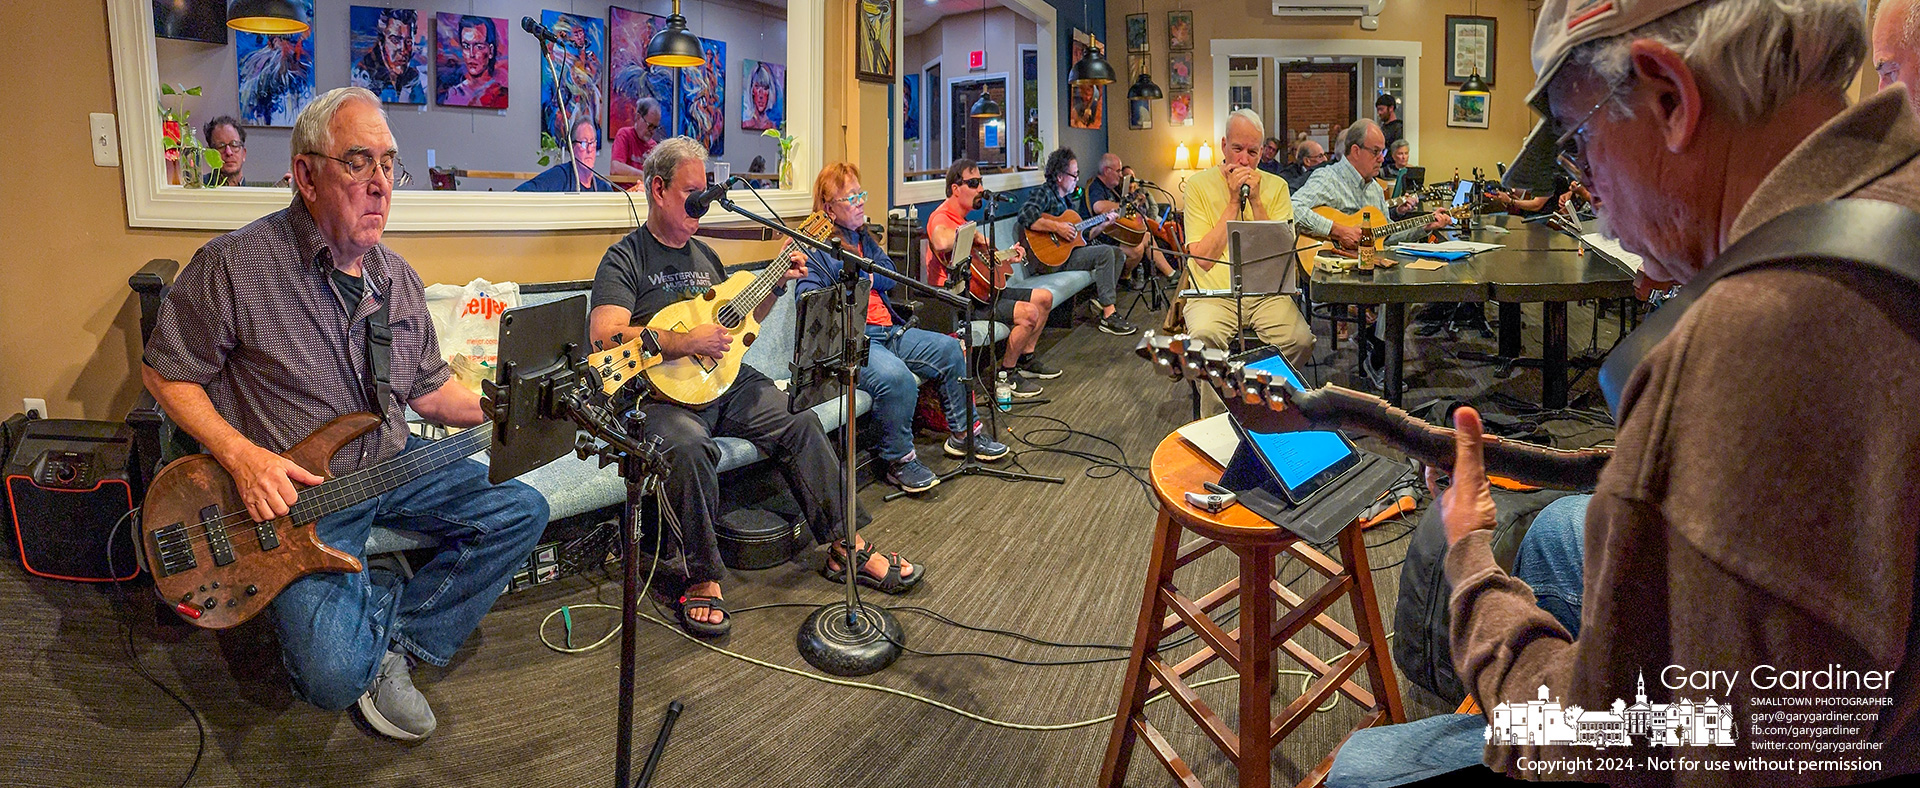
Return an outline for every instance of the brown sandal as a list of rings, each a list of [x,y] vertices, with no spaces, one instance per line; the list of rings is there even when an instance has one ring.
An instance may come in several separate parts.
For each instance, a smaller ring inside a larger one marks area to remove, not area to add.
[[[853,551],[852,566],[860,567],[855,580],[861,585],[892,595],[905,593],[917,585],[926,574],[926,565],[920,564],[916,565],[911,575],[903,576],[902,570],[906,562],[896,553],[888,553],[888,571],[884,577],[876,576],[864,568],[874,552],[870,547]],[[844,583],[846,579],[847,559],[845,552],[848,544],[843,540],[831,544],[829,562],[820,570],[824,578],[837,583]],[[831,564],[837,559],[843,564],[839,570],[834,570]]]

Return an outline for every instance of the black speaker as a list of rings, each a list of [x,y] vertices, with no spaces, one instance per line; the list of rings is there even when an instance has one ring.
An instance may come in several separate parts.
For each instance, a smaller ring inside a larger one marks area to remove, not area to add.
[[[36,420],[30,422],[7,460],[3,477],[20,559],[28,572],[50,578],[91,582],[133,579],[139,572],[133,549],[133,522],[120,522],[134,506],[127,470],[133,435],[122,423],[75,420]],[[119,530],[113,541],[111,570],[107,565],[109,537],[118,523]]]

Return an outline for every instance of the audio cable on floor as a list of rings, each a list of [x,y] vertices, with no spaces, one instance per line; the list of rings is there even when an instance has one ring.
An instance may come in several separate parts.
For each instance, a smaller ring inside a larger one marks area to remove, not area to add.
[[[183,788],[194,778],[205,752],[206,738],[205,725],[199,712],[179,694],[146,671],[139,659],[134,642],[132,622],[123,615],[120,621],[128,661],[139,676],[166,694],[188,712],[197,729],[198,742],[193,762],[179,785]],[[122,585],[114,568],[114,546],[121,527],[140,512],[141,508],[133,508],[119,519],[109,532],[106,551],[107,575],[112,578],[116,593],[127,606],[127,616],[131,615],[135,605],[132,596]]]

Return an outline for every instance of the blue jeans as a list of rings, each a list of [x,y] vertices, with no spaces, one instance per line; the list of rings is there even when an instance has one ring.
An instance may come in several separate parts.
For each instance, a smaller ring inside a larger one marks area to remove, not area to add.
[[[1379,788],[1413,782],[1482,764],[1487,723],[1480,714],[1443,714],[1400,725],[1383,726],[1356,731],[1339,749],[1326,783],[1331,788]],[[1575,638],[1579,634],[1583,562],[1583,524],[1590,495],[1574,495],[1555,500],[1536,515],[1518,550],[1513,575],[1534,589],[1537,604],[1561,622]]]
[[[314,527],[323,543],[363,560],[366,541],[374,524],[437,536],[443,543],[436,554],[408,580],[384,572],[316,573],[293,582],[272,604],[285,663],[297,694],[315,706],[336,711],[352,705],[374,681],[381,659],[390,646],[434,665],[444,666],[505,589],[510,575],[524,564],[548,523],[548,508],[544,497],[520,481],[490,485],[487,467],[470,457],[448,465],[381,495],[320,519]],[[417,437],[409,437],[405,453],[431,444]]]
[[[870,342],[868,363],[859,371],[859,389],[868,392],[874,401],[872,411],[879,430],[877,448],[880,458],[890,463],[901,460],[913,452],[912,423],[919,395],[915,374],[941,385],[940,394],[949,426],[955,435],[969,435],[967,417],[967,392],[960,379],[965,357],[960,341],[953,337],[922,329],[870,325],[865,329]]]

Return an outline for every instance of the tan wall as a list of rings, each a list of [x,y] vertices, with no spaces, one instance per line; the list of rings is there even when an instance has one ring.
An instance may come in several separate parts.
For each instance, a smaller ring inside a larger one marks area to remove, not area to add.
[[[8,117],[11,138],[32,143],[7,146],[0,160],[0,245],[0,326],[0,415],[18,410],[22,397],[44,397],[54,417],[118,420],[132,404],[138,387],[138,304],[126,284],[127,277],[149,258],[170,257],[185,263],[216,232],[131,229],[127,225],[120,169],[93,167],[88,142],[88,112],[115,112],[105,7],[103,0],[36,4],[33,24],[8,25],[0,35],[0,72],[10,75],[13,94],[25,98]],[[426,282],[465,282],[474,277],[525,282],[590,278],[604,249],[624,233],[609,231],[474,234],[391,234],[386,242],[415,265]],[[867,171],[885,173],[885,136],[877,133],[879,154],[858,147],[861,112],[871,104],[884,114],[884,87],[878,102],[848,102],[853,89],[850,45],[827,51],[827,139],[801,144],[825,144],[825,161],[843,159],[856,149]],[[769,255],[772,245],[713,242],[727,260]],[[828,30],[851,28],[845,4],[828,4]],[[869,210],[883,216],[884,205]]]
[[[1192,9],[1195,32],[1194,118],[1192,126],[1172,127],[1167,124],[1167,99],[1153,102],[1153,129],[1132,131],[1127,125],[1123,90],[1118,85],[1108,145],[1145,178],[1171,186],[1190,173],[1172,171],[1174,148],[1185,140],[1196,154],[1203,139],[1219,146],[1213,123],[1224,109],[1213,106],[1214,70],[1207,42],[1214,39],[1336,39],[1416,41],[1422,45],[1421,84],[1414,86],[1420,101],[1419,151],[1414,163],[1426,167],[1432,177],[1450,177],[1454,168],[1483,167],[1491,175],[1495,161],[1511,162],[1535,118],[1522,102],[1534,79],[1529,52],[1534,20],[1525,0],[1479,0],[1476,11],[1474,0],[1386,0],[1378,30],[1363,31],[1354,17],[1335,21],[1274,17],[1268,0],[1220,0],[1214,3],[1185,0],[1145,0],[1154,82],[1167,87],[1167,11]],[[1497,17],[1495,75],[1489,129],[1450,128],[1444,124],[1448,85],[1444,85],[1445,15],[1475,15]],[[1125,15],[1142,12],[1141,0],[1117,0],[1108,4],[1108,34],[1117,58],[1125,51]],[[1371,89],[1358,109],[1362,115],[1371,116]]]

